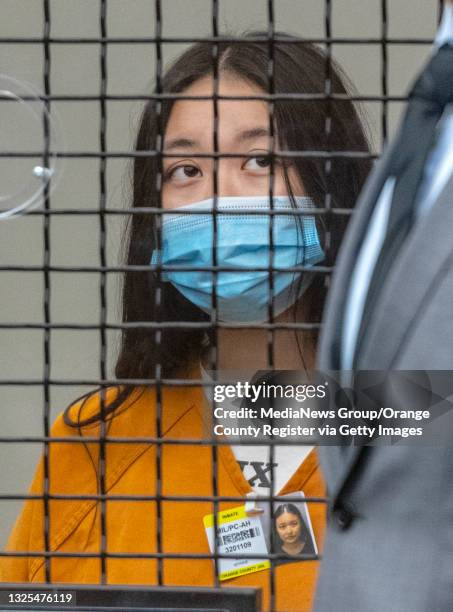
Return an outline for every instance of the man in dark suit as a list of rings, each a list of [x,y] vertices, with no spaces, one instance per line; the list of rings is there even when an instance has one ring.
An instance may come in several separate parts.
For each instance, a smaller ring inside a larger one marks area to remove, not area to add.
[[[318,358],[318,370],[342,370],[344,383],[353,380],[353,373],[359,370],[453,370],[453,0],[445,4],[443,17],[431,57],[411,91],[407,110],[399,132],[371,176],[359,201],[339,258],[327,305]],[[329,521],[315,606],[315,612],[451,612],[453,608],[453,439],[452,445],[424,446],[405,445],[383,446],[323,446],[319,450],[330,499]]]

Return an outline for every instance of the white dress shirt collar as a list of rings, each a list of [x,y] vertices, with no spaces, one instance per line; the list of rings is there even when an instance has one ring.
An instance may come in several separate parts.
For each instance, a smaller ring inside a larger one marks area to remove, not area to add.
[[[447,4],[444,9],[441,22],[435,39],[435,46],[439,47],[446,43],[453,44],[453,4]]]

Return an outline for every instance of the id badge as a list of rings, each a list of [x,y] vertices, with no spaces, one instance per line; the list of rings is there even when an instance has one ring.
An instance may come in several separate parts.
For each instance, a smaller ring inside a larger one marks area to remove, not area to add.
[[[231,558],[218,558],[219,580],[223,581],[247,574],[268,569],[271,561],[264,559],[256,559],[234,558],[234,554],[248,555],[252,556],[253,554],[268,555],[268,549],[262,524],[261,517],[248,515],[244,505],[217,513],[217,527],[216,534],[214,534],[214,514],[206,515],[203,520],[211,552],[214,553],[214,537],[216,538],[218,554],[231,555]]]

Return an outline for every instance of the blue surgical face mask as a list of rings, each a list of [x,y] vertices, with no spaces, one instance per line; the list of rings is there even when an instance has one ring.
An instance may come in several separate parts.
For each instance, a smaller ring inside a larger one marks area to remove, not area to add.
[[[150,264],[189,266],[194,271],[161,271],[161,279],[171,283],[190,301],[208,314],[212,311],[212,295],[215,289],[217,297],[217,317],[222,322],[263,322],[268,320],[268,306],[270,295],[270,275],[267,270],[257,271],[252,268],[270,266],[270,226],[272,222],[273,250],[272,267],[290,268],[296,266],[311,266],[323,260],[324,254],[320,244],[314,217],[310,215],[274,215],[271,223],[269,196],[253,197],[218,197],[216,209],[233,213],[217,215],[216,254],[218,266],[236,267],[238,271],[218,272],[216,283],[213,271],[201,271],[196,268],[214,265],[213,252],[214,220],[212,211],[214,205],[212,199],[178,207],[174,213],[162,215],[162,250],[160,254],[154,249]],[[311,273],[279,271],[273,271],[273,313],[276,317],[295,303],[313,278]],[[273,196],[273,210],[293,211],[289,197],[283,196]],[[306,197],[295,197],[297,208],[306,211],[314,207],[313,201]],[[298,292],[293,288],[302,274],[304,275]],[[237,213],[244,210],[263,211],[263,214]],[[184,215],[184,211],[195,211],[205,213]]]

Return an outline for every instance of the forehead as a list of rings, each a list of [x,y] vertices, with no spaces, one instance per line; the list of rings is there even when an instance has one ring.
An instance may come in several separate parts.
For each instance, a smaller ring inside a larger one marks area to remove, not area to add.
[[[179,100],[173,106],[166,129],[165,138],[166,143],[176,138],[185,138],[212,146],[212,136],[214,129],[214,105],[212,99],[205,100]],[[268,104],[261,100],[218,100],[217,105],[219,138],[225,143],[234,140],[235,135],[253,127],[261,127],[267,129],[269,125],[269,115]],[[218,95],[241,96],[262,95],[263,91],[257,86],[233,75],[221,74],[218,83]],[[182,92],[191,96],[213,96],[214,90],[213,80],[209,77],[204,77]]]

